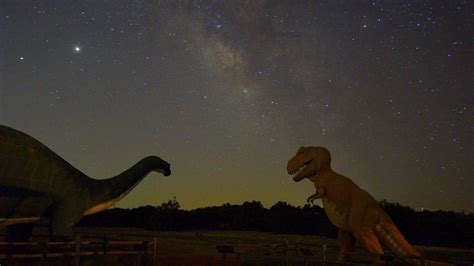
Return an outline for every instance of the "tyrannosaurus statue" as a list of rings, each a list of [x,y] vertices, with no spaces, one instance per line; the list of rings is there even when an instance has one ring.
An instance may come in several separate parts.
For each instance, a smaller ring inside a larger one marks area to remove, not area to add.
[[[108,208],[121,199],[128,193],[151,171],[156,171],[167,176],[171,174],[170,164],[156,156],[150,156],[141,160],[124,172],[112,178],[100,180],[90,178],[67,162],[51,150],[37,140],[26,134],[5,126],[0,126],[0,226],[8,226],[7,233],[7,241],[24,241],[28,239],[33,227],[32,223],[44,217],[50,220],[50,231],[52,240],[62,240],[72,237],[74,225],[81,217],[99,212]],[[14,233],[20,228],[24,228],[25,223],[29,226],[26,233]]]
[[[347,259],[347,253],[353,252],[356,239],[367,252],[374,254],[374,262],[378,263],[383,252],[381,242],[398,256],[402,257],[409,264],[420,264],[421,254],[412,247],[400,232],[390,218],[369,193],[359,187],[350,179],[335,172],[331,168],[331,156],[328,150],[322,147],[301,147],[293,157],[288,161],[287,168],[288,174],[294,175],[293,180],[298,182],[305,178],[309,178],[315,185],[316,193],[308,197],[308,202],[318,199],[322,199],[324,209],[329,219],[339,230],[339,241],[342,251],[338,261],[343,262]]]

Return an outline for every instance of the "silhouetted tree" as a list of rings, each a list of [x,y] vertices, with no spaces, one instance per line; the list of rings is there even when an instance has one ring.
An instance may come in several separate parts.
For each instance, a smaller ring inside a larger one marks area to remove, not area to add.
[[[173,197],[173,199],[167,201],[162,203],[159,207],[159,208],[164,209],[178,210],[180,209],[180,205],[179,202],[176,201],[176,197]]]
[[[115,208],[82,218],[79,226],[137,227],[149,230],[195,230],[199,229],[214,230],[239,230],[268,231],[276,233],[307,234],[337,237],[337,230],[331,223],[321,207],[317,206],[311,206],[307,204],[302,207],[296,207],[280,201],[267,209],[259,201],[247,201],[240,205],[232,205],[227,203],[220,206],[207,207],[186,211],[180,209],[180,205],[175,197],[157,206],[144,206],[133,209],[125,209]],[[384,200],[380,202],[380,206],[385,210],[409,241],[415,244],[474,248],[474,214],[467,214],[448,211],[416,211],[409,207],[395,203],[391,203]]]

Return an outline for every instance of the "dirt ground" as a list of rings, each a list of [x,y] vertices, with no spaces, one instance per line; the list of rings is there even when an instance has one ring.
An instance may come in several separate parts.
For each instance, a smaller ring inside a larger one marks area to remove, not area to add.
[[[156,238],[156,265],[321,265],[326,258],[326,265],[337,265],[332,263],[336,260],[339,250],[336,239],[314,236],[302,235],[277,234],[261,232],[233,231],[154,232],[138,229],[124,228],[76,228],[76,234],[80,234],[82,239],[132,240],[147,240],[151,242]],[[415,246],[427,259],[472,266],[474,262],[474,250]],[[81,258],[80,265],[153,265],[152,258],[153,251],[149,250],[147,255],[140,256],[134,255],[118,255],[94,256]],[[76,265],[73,257],[53,259],[30,259],[0,260],[0,265]],[[359,249],[357,254],[351,256],[351,265],[370,265],[370,258]],[[35,230],[35,236],[30,241],[45,241],[45,230],[40,228]],[[401,261],[396,259],[392,260],[388,251],[387,265],[405,265]],[[225,246],[232,252],[224,255],[217,250],[217,246]],[[307,252],[307,257],[302,253]]]

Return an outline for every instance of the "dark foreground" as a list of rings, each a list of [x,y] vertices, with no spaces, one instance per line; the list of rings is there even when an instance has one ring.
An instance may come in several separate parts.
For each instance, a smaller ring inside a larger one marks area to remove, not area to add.
[[[325,257],[328,266],[336,260],[338,249],[336,239],[322,237],[242,231],[204,231],[182,232],[152,232],[139,229],[121,228],[77,228],[76,233],[81,234],[83,239],[106,239],[111,241],[116,240],[152,240],[155,236],[157,240],[156,265],[306,265],[321,265]],[[457,265],[474,265],[474,249],[461,249],[417,246],[427,259],[453,263]],[[80,265],[153,265],[152,250],[149,250],[148,254],[139,257],[135,255],[103,255],[84,257],[80,259]],[[76,265],[75,257],[58,257],[60,258],[0,260],[0,265]],[[367,265],[371,260],[360,250],[352,258],[353,263],[347,265]],[[46,232],[37,229],[34,233],[40,235],[31,240],[40,242],[46,240],[40,236]],[[218,252],[216,246],[224,246],[232,252],[224,255]],[[396,259],[391,261],[390,253],[387,253],[388,265],[404,265]]]

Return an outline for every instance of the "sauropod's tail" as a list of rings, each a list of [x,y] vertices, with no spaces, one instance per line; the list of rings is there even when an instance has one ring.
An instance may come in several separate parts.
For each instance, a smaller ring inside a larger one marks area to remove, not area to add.
[[[382,220],[375,226],[375,230],[378,236],[382,243],[398,256],[402,258],[408,263],[416,265],[420,265],[421,261],[419,258],[421,258],[421,254],[413,248],[389,218],[384,219],[380,219]]]

